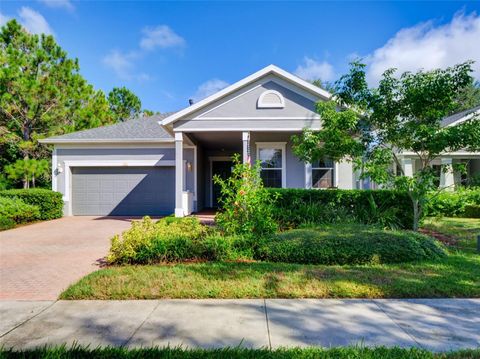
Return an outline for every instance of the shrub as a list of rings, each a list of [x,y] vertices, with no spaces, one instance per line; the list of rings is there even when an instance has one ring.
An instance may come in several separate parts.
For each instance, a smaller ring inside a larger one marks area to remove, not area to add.
[[[407,193],[393,190],[338,190],[278,189],[268,189],[277,196],[274,209],[273,216],[282,229],[295,228],[305,223],[318,224],[347,223],[379,224],[383,227],[404,228],[412,228],[413,216],[411,201]]]
[[[0,231],[9,229],[14,227],[15,225],[15,221],[12,219],[8,217],[2,216],[0,216]]]
[[[275,262],[283,262],[333,265],[379,263],[394,263],[437,259],[446,255],[442,246],[435,240],[419,233],[407,231],[392,231],[380,229],[371,226],[357,225],[343,226],[330,226],[323,229],[294,229],[275,236],[265,242],[261,254],[264,259]]]
[[[228,235],[266,235],[274,233],[277,229],[277,225],[272,215],[275,196],[264,188],[262,180],[260,176],[260,163],[253,166],[247,163],[241,163],[238,155],[233,157],[234,165],[231,176],[225,180],[217,176],[213,179],[221,188],[221,196],[219,200],[221,207],[215,218],[217,225]]]
[[[198,257],[198,248],[195,243],[206,236],[208,229],[204,226],[195,218],[176,218],[168,217],[160,220],[155,223],[148,217],[144,217],[142,221],[134,221],[130,229],[122,233],[121,237],[117,235],[112,238],[110,251],[107,260],[111,263],[116,263],[120,264],[129,263],[145,263],[169,261],[175,261],[187,259],[193,259]]]
[[[63,213],[63,201],[61,193],[45,189],[12,189],[8,190],[0,191],[0,196],[12,198],[17,198],[28,204],[33,205],[38,207],[40,211],[40,215],[39,219],[44,220],[48,220],[62,217]]]
[[[13,220],[14,223],[24,223],[32,221],[37,219],[40,217],[39,208],[36,206],[30,205],[17,198],[0,197],[0,218],[3,218],[2,228],[4,225],[8,228],[12,228],[11,224]]]
[[[480,218],[480,205],[472,204],[468,205],[467,204],[464,208],[464,217],[471,218]]]
[[[465,211],[465,207],[468,205],[480,205],[480,188],[467,189],[463,188],[460,188],[455,191],[450,192],[446,191],[440,193],[436,195],[432,195],[429,201],[429,203],[426,209],[427,215],[432,216],[436,216],[459,217],[466,216]]]

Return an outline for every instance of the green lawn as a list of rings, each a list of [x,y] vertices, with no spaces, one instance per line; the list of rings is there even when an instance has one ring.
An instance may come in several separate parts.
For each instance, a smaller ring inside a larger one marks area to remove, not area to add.
[[[311,359],[315,358],[322,359],[474,359],[480,356],[480,350],[468,350],[446,353],[433,353],[419,349],[386,348],[380,347],[371,349],[358,347],[325,349],[317,348],[312,348],[298,349],[300,348],[271,350],[263,349],[245,349],[235,348],[213,349],[197,349],[189,350],[178,348],[166,348],[162,349],[156,348],[133,349],[117,348],[104,348],[90,349],[78,347],[72,349],[60,348],[37,349],[25,351],[14,351],[0,350],[0,359],[20,358],[77,359],[83,358],[122,359],[158,358],[181,359],[199,358],[220,359],[226,358],[237,359],[251,358],[268,359]]]
[[[480,297],[480,255],[471,250],[473,234],[480,225],[480,220],[458,219],[445,219],[441,220],[428,220],[428,226],[435,226],[436,230],[457,236],[461,244],[460,248],[450,250],[447,258],[437,261],[382,265],[378,264],[362,265],[335,266],[256,262],[228,262],[182,263],[170,265],[152,265],[122,266],[105,268],[84,277],[61,294],[61,299],[144,299],[167,298],[404,298],[427,297]]]
[[[457,240],[457,247],[463,250],[473,252],[476,250],[476,244],[477,236],[480,235],[480,219],[470,218],[458,218],[447,217],[443,218],[427,218],[424,223],[423,227],[449,236]]]

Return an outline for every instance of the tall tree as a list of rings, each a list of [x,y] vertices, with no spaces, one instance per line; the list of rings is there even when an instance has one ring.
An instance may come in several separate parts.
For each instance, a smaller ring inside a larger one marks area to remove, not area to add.
[[[432,166],[432,161],[443,153],[461,150],[480,151],[480,118],[473,118],[456,126],[442,127],[441,122],[444,117],[459,107],[460,94],[472,83],[471,61],[450,68],[416,73],[407,72],[395,78],[395,69],[389,69],[383,75],[377,88],[369,88],[366,79],[364,64],[355,61],[347,75],[342,76],[336,84],[336,93],[332,101],[317,104],[317,111],[322,119],[322,131],[304,130],[303,135],[294,136],[294,152],[304,161],[311,162],[326,155],[336,160],[348,160],[353,162],[355,168],[362,171],[362,177],[371,179],[377,183],[407,191],[411,199],[414,217],[412,229],[417,230],[425,206],[428,202],[428,192],[439,191],[435,186],[435,176]],[[403,172],[400,156],[403,152],[413,152],[419,161],[419,168],[412,178]],[[462,171],[461,167],[443,166],[442,171]],[[396,174],[393,165],[401,172]]]
[[[141,112],[141,101],[135,94],[125,87],[114,87],[108,95],[108,101],[110,105],[110,109],[114,115],[117,122],[120,121],[125,121],[138,116]]]
[[[30,34],[15,20],[10,20],[0,31],[0,132],[2,136],[0,142],[2,153],[6,153],[15,158],[39,158],[47,156],[49,150],[37,142],[39,138],[85,128],[95,127],[112,121],[104,94],[93,89],[80,74],[78,60],[68,58],[67,53],[57,44],[52,36]]]
[[[480,106],[480,81],[471,81],[469,85],[464,88],[460,93],[457,100],[458,102],[458,108],[451,112],[455,113],[470,109],[477,106]]]

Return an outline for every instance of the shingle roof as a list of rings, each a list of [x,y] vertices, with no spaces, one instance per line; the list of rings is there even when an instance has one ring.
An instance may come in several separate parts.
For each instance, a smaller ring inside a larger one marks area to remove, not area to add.
[[[480,111],[480,105],[469,109],[452,115],[447,117],[442,120],[442,126],[446,126],[450,125],[463,118],[473,113],[473,112]]]
[[[172,114],[166,113],[147,117],[143,117],[92,129],[85,130],[48,138],[41,141],[45,143],[68,142],[109,141],[153,141],[169,140],[174,139],[158,122]]]

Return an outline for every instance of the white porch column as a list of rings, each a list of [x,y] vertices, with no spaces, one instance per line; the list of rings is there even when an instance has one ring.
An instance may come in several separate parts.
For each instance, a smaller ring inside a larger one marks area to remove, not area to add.
[[[409,158],[404,158],[402,162],[403,170],[405,176],[409,177],[413,177],[414,172],[413,165],[413,159]]]
[[[183,152],[183,133],[177,131],[175,134],[175,217],[184,217],[183,200],[183,191],[184,185],[183,183],[184,179]]]
[[[311,189],[312,187],[312,167],[311,163],[306,162],[305,165],[305,188],[307,189]]]
[[[250,133],[249,131],[245,131],[243,132],[242,133],[243,155],[242,154],[243,163],[251,162],[250,149]]]
[[[454,178],[454,174],[452,170],[452,158],[442,158],[441,161],[442,169],[441,167],[440,183],[440,187],[442,188],[446,188],[446,190],[453,191],[454,189],[455,183]],[[448,167],[447,172],[443,172],[445,171],[445,167]]]

